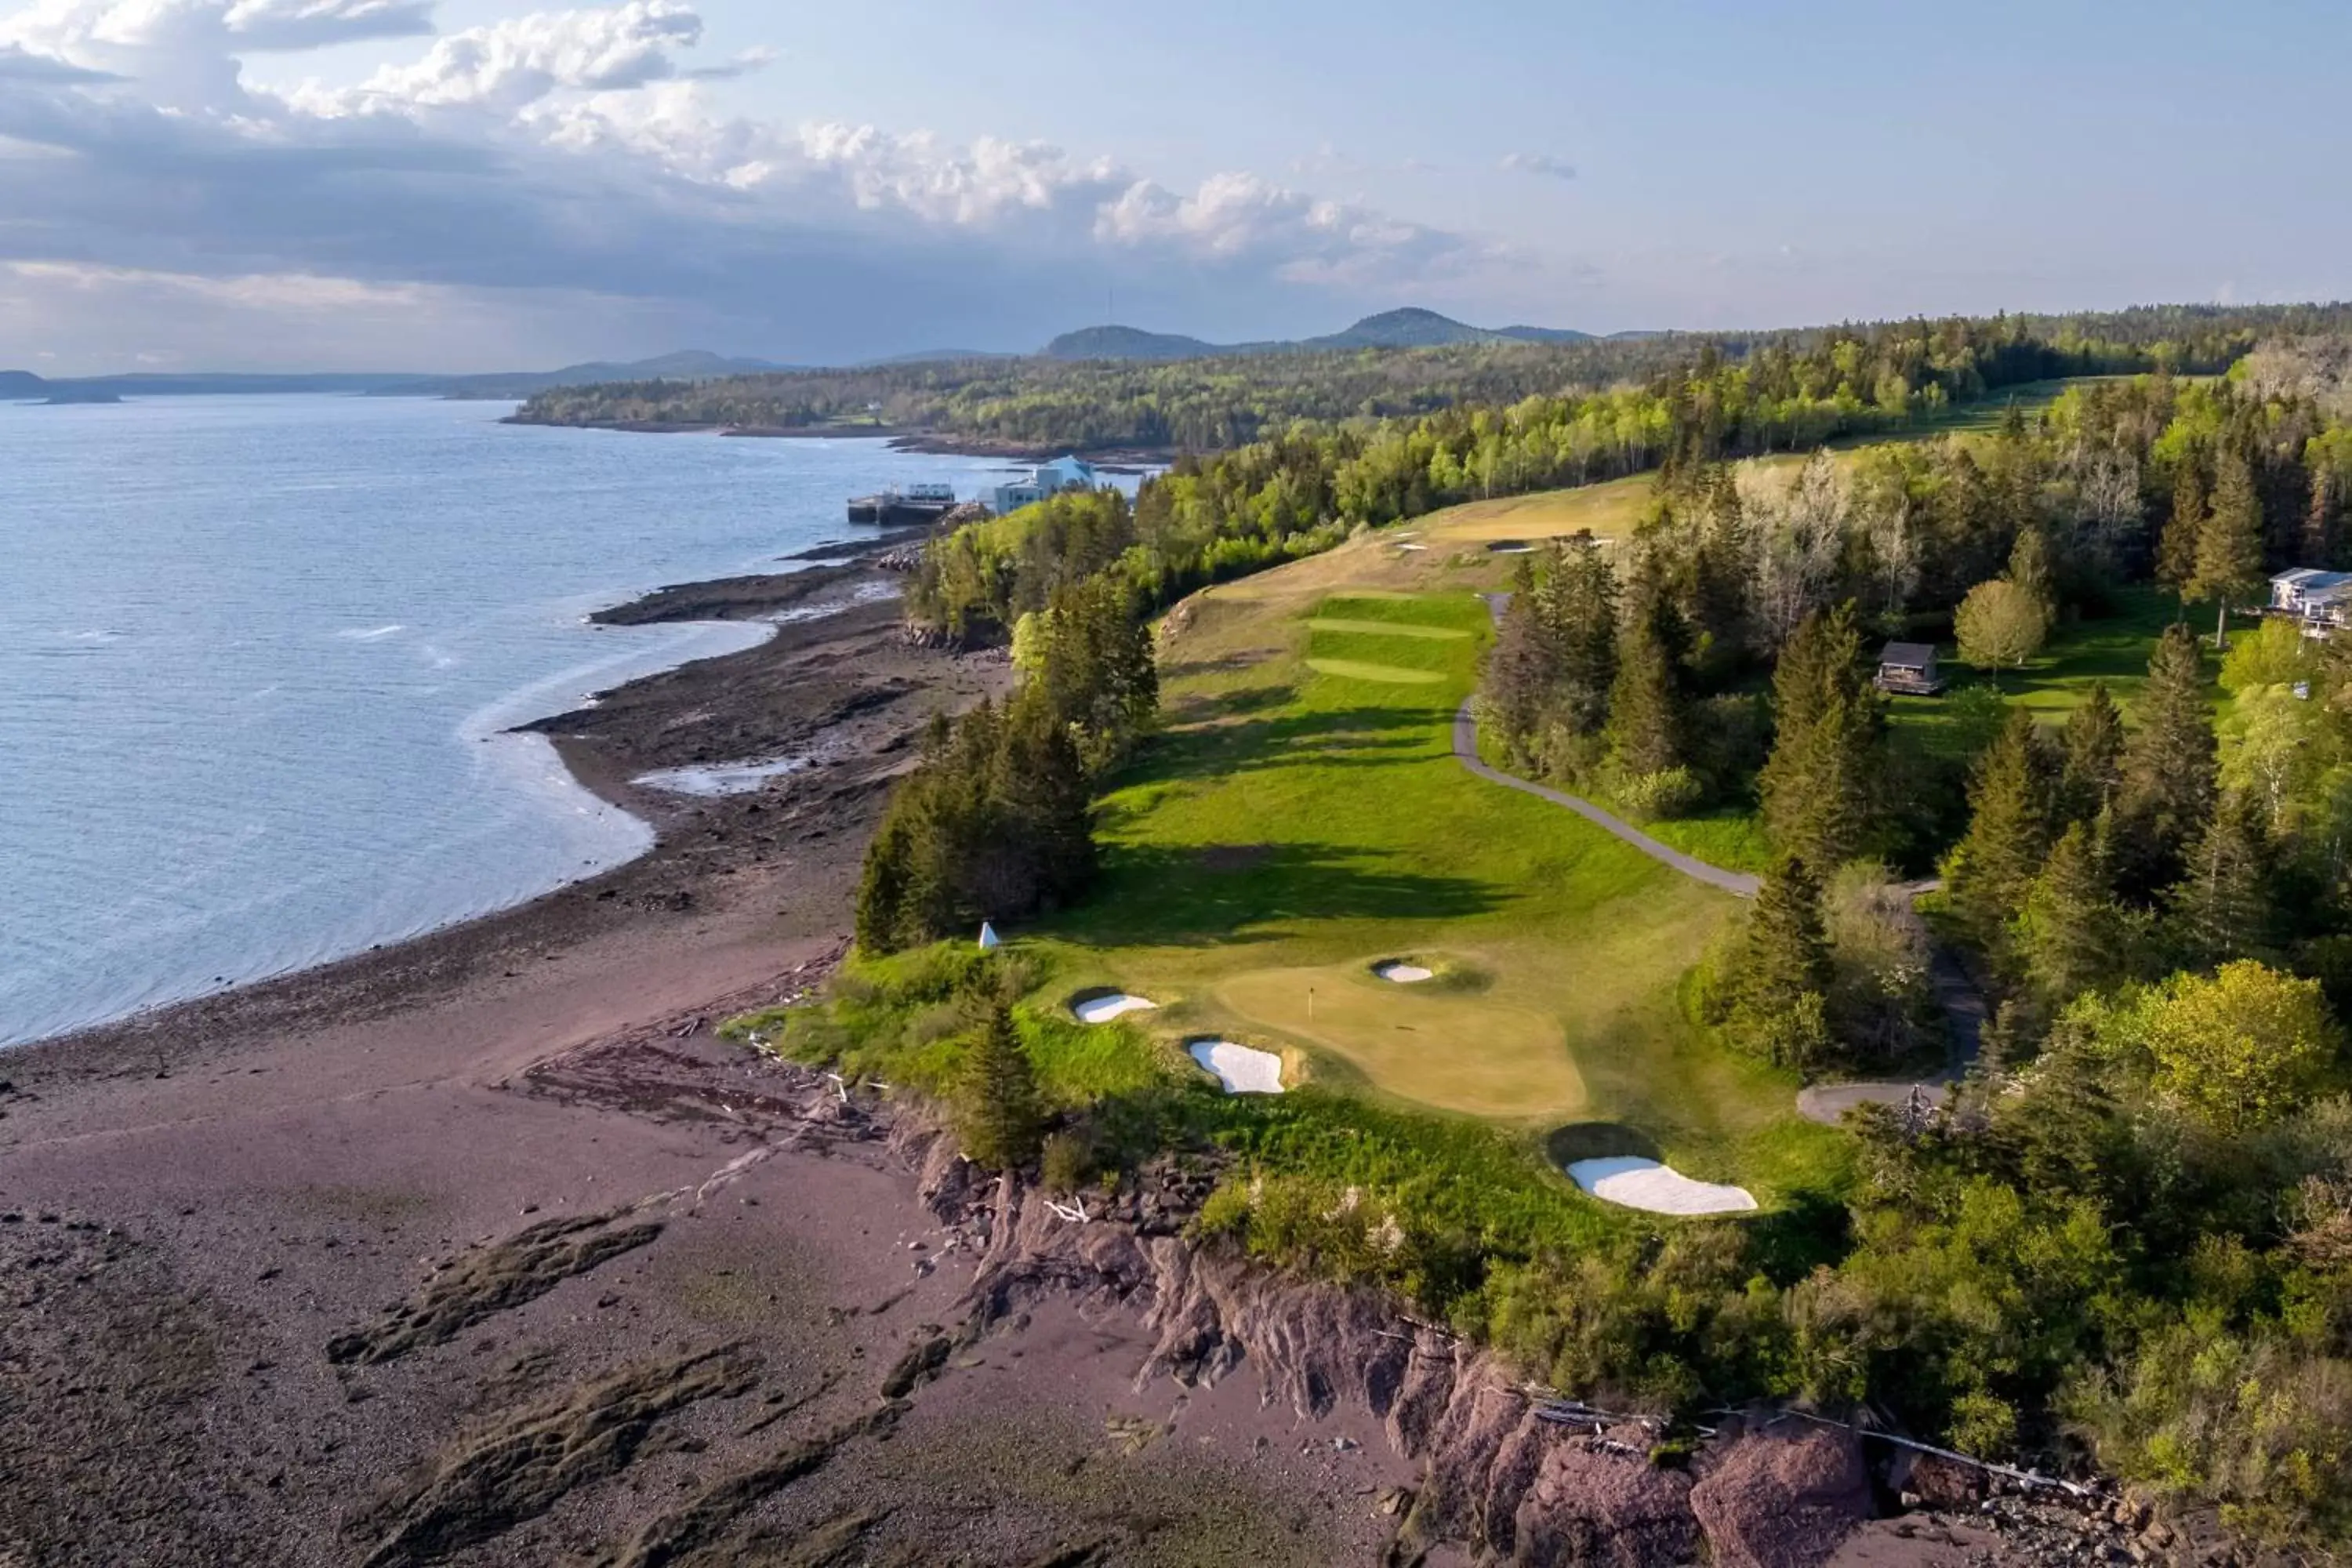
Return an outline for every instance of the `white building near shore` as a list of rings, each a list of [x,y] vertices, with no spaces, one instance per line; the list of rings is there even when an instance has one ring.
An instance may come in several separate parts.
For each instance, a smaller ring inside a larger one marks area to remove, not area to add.
[[[1067,490],[1093,489],[1100,483],[1096,470],[1088,464],[1072,456],[1065,456],[1034,468],[1028,479],[994,487],[993,509],[1000,516]]]

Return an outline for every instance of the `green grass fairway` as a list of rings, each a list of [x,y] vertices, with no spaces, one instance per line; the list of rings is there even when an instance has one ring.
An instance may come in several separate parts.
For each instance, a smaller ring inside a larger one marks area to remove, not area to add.
[[[1652,497],[1653,477],[1645,474],[1601,484],[1462,504],[1431,514],[1412,526],[1433,545],[1483,543],[1507,540],[1539,541],[1589,531],[1604,540],[1627,537]],[[1514,557],[1496,557],[1507,564]]]
[[[1739,1181],[1769,1205],[1843,1180],[1845,1136],[1794,1117],[1794,1078],[1722,1052],[1685,1022],[1677,988],[1737,901],[1681,877],[1562,809],[1469,775],[1450,754],[1450,725],[1493,632],[1487,609],[1437,550],[1402,556],[1375,537],[1194,595],[1170,621],[1160,653],[1167,730],[1100,807],[1103,877],[1086,902],[1022,932],[1024,946],[1050,963],[1056,996],[1099,984],[1160,1003],[1111,1028],[1173,1062],[1182,1038],[1206,1033],[1298,1054],[1312,1089],[1502,1124],[1538,1158],[1542,1135],[1569,1119],[1624,1121],[1655,1140],[1676,1167],[1700,1179]],[[1371,959],[1396,953],[1474,955],[1481,983],[1397,987],[1364,973]],[[1323,973],[1313,1020],[1305,1017],[1304,970]]]
[[[1461,628],[1422,626],[1401,622],[1326,616],[1317,616],[1307,623],[1311,631],[1319,632],[1368,634],[1378,636],[1396,636],[1438,640],[1459,640],[1469,637],[1472,634]]]
[[[1318,658],[1307,660],[1309,668],[1325,675],[1349,679],[1391,684],[1435,684],[1444,681],[1444,672],[1413,669],[1358,660]]]
[[[1570,1117],[1581,1110],[1586,1097],[1557,1019],[1546,1013],[1434,986],[1400,984],[1379,979],[1360,964],[1249,971],[1216,985],[1213,995],[1221,1005],[1259,1026],[1338,1051],[1386,1092],[1447,1110],[1490,1117]]]

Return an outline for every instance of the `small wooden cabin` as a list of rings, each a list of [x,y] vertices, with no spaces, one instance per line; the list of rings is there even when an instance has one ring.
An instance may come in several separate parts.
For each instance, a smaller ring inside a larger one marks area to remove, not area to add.
[[[1934,646],[1890,641],[1883,649],[1874,680],[1877,689],[1886,692],[1924,696],[1938,694],[1943,687]]]

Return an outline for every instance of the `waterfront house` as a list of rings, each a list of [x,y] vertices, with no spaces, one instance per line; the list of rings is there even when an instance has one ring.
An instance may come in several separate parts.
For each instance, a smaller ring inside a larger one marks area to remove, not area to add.
[[[1073,456],[1066,456],[1034,468],[1029,479],[994,487],[994,510],[1001,515],[1067,490],[1095,489],[1100,482],[1094,468]]]
[[[2352,623],[2352,574],[2303,568],[2282,573],[2271,578],[2270,613],[2295,617],[2307,636],[2325,637],[2335,629]]]
[[[1883,650],[1874,682],[1879,689],[1886,692],[1926,696],[1939,693],[1944,684],[1938,669],[1937,651],[1932,645],[1895,642],[1889,642]]]

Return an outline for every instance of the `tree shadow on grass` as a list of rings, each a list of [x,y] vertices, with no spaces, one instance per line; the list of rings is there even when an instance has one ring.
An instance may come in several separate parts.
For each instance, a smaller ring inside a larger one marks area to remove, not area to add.
[[[1273,940],[1301,922],[1328,920],[1438,921],[1486,913],[1504,906],[1512,890],[1496,883],[1420,870],[1410,858],[1315,842],[1252,846],[1245,858],[1220,853],[1233,847],[1109,847],[1100,877],[1087,900],[1041,926],[1043,933],[1087,946],[1229,944]]]
[[[1564,1172],[1569,1165],[1586,1160],[1630,1157],[1663,1162],[1664,1155],[1656,1140],[1637,1128],[1620,1122],[1590,1121],[1565,1125],[1553,1131],[1545,1139],[1546,1158],[1557,1168]]]
[[[1207,723],[1223,719],[1249,716],[1288,705],[1297,698],[1296,688],[1286,684],[1247,687],[1219,692],[1193,694],[1172,704],[1165,716],[1173,723],[1185,725]]]
[[[1415,754],[1438,754],[1444,725],[1451,721],[1451,705],[1433,704],[1409,707],[1363,706],[1250,717],[1171,732],[1161,737],[1139,762],[1121,774],[1121,784],[1240,773],[1285,767],[1360,767],[1412,760]]]

